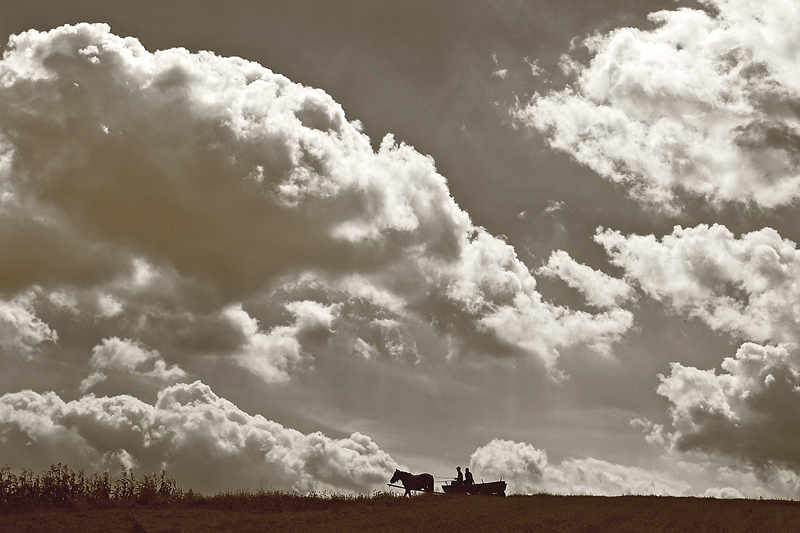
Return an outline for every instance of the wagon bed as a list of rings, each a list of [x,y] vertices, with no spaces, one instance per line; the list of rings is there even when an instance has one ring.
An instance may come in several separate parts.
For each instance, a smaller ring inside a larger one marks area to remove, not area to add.
[[[442,488],[445,494],[464,494],[487,495],[492,495],[505,496],[506,482],[501,480],[491,482],[474,484],[470,484],[454,482],[442,485]]]

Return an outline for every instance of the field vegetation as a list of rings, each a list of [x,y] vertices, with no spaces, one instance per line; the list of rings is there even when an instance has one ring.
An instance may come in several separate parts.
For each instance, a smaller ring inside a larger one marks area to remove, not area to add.
[[[16,476],[6,467],[0,468],[0,532],[92,533],[109,532],[151,533],[260,532],[455,532],[749,532],[800,531],[800,502],[776,500],[725,500],[644,496],[609,497],[537,495],[513,495],[508,497],[423,495],[403,499],[401,493],[379,492],[363,495],[335,493],[229,492],[208,496],[181,489],[165,472],[137,477],[128,469],[113,478],[107,473],[86,475],[59,464],[39,475],[27,470]]]

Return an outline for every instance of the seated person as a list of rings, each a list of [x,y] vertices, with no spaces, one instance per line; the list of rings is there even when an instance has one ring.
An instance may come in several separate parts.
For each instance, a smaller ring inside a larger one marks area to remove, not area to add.
[[[473,474],[470,472],[469,468],[465,468],[465,484],[470,484],[468,485],[474,484]]]

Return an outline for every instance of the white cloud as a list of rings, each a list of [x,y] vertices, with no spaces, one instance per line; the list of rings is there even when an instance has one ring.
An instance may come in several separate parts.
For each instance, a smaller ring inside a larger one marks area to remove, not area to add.
[[[686,191],[712,201],[753,202],[766,208],[790,203],[800,196],[800,123],[795,110],[800,100],[800,79],[795,65],[800,48],[800,14],[793,0],[758,2],[747,0],[704,0],[709,10],[683,9],[653,13],[649,18],[659,26],[651,31],[625,27],[583,41],[593,56],[589,65],[581,65],[567,55],[564,62],[576,77],[575,84],[561,91],[535,96],[527,106],[517,110],[517,116],[524,124],[543,133],[553,147],[566,152],[608,180],[626,184],[638,198],[671,210],[676,207],[675,192]]]
[[[745,496],[738,490],[734,488],[730,487],[714,487],[706,490],[699,496],[704,497],[708,497],[718,499],[741,499]]]
[[[675,227],[673,233],[659,240],[653,236],[623,235],[619,232],[607,230],[597,234],[594,239],[604,246],[613,263],[625,269],[627,279],[635,282],[650,296],[671,306],[676,310],[699,318],[716,330],[728,331],[738,337],[759,342],[797,342],[800,338],[800,253],[793,242],[782,238],[774,229],[766,228],[745,234],[737,239],[726,227],[716,224],[712,226],[701,225],[694,228]]]
[[[458,252],[457,236],[469,227],[469,217],[451,200],[444,178],[436,173],[431,160],[387,136],[376,154],[356,123],[348,123],[340,106],[322,91],[304,87],[249,61],[175,49],[149,53],[136,39],[115,37],[106,25],[61,26],[47,33],[29,31],[12,38],[0,67],[5,82],[0,95],[0,131],[7,167],[3,184],[20,200],[2,214],[21,223],[5,229],[10,250],[30,255],[19,235],[26,232],[34,243],[55,234],[99,264],[82,275],[93,282],[127,274],[145,256],[150,263],[211,284],[226,294],[245,294],[288,272],[318,268],[336,272],[357,268],[372,272],[393,260],[398,250],[411,246],[428,253],[451,257]],[[17,284],[68,275],[76,253],[65,259],[63,246],[48,249],[48,263],[30,271],[17,273]],[[52,133],[47,151],[37,141],[42,120]],[[30,105],[30,94],[48,105]]]
[[[336,283],[336,287],[310,279],[290,287],[285,286],[289,299],[300,297],[316,299],[320,307],[331,310],[330,320],[320,323],[321,327],[309,330],[301,336],[317,344],[315,355],[323,351],[326,357],[333,352],[343,354],[354,354],[366,359],[383,359],[397,362],[418,363],[422,357],[416,342],[420,331],[430,331],[430,325],[406,307],[406,302],[358,276],[350,276],[342,283]],[[429,351],[426,356],[436,357]]]
[[[499,439],[495,439],[474,452],[470,460],[470,469],[485,480],[503,478],[508,484],[507,492],[532,493],[545,492],[561,494],[621,495],[626,494],[688,495],[691,487],[685,482],[677,480],[668,474],[636,467],[625,466],[591,458],[583,459],[567,459],[558,464],[550,464],[546,452],[529,444]]]
[[[100,371],[94,371],[85,378],[80,382],[79,387],[80,392],[84,394],[96,385],[103,382],[107,380],[107,375]]]
[[[53,392],[42,394],[29,391],[3,395],[0,399],[0,448],[4,457],[14,457],[34,470],[51,462],[68,460],[73,468],[110,467],[124,457],[144,472],[158,471],[164,467],[183,485],[202,491],[271,489],[305,491],[332,489],[366,491],[386,483],[397,464],[367,436],[357,433],[343,439],[332,439],[320,433],[303,434],[257,415],[251,416],[212,392],[209,387],[198,381],[191,384],[179,384],[162,389],[154,406],[128,396],[96,398],[93,394],[66,403]]]
[[[238,363],[269,383],[286,381],[290,378],[288,372],[304,357],[300,337],[317,332],[329,332],[337,310],[337,306],[327,306],[311,301],[290,302],[286,307],[295,315],[295,324],[288,326],[277,326],[268,333],[261,332],[257,320],[249,316],[240,305],[230,306],[223,311],[223,316],[230,320],[234,326],[240,329],[245,340],[232,355]]]
[[[93,348],[90,364],[95,371],[81,382],[80,389],[84,393],[95,385],[106,380],[106,372],[120,372],[133,376],[151,378],[163,382],[182,380],[187,374],[177,365],[168,366],[159,353],[148,349],[140,343],[133,340],[113,337],[104,339],[101,344]]]
[[[549,214],[560,211],[566,208],[566,203],[563,201],[549,200],[547,206],[543,212],[545,214]]]
[[[669,411],[674,431],[666,433],[671,447],[680,452],[702,452],[710,455],[725,456],[766,471],[785,468],[800,474],[800,360],[796,346],[763,346],[746,342],[738,350],[734,358],[725,358],[721,365],[723,372],[719,374],[713,369],[703,370],[673,362],[670,376],[662,376],[657,392],[671,402]]]
[[[44,32],[28,31],[12,38],[0,64],[0,163],[0,187],[14,197],[0,213],[0,244],[8,257],[27,257],[37,267],[6,274],[0,259],[0,289],[15,290],[35,285],[72,298],[71,309],[91,308],[121,337],[161,336],[155,349],[175,342],[170,324],[219,315],[248,339],[229,354],[269,381],[284,381],[302,352],[300,331],[320,317],[297,308],[294,326],[259,324],[235,308],[238,302],[271,296],[308,276],[333,290],[384,295],[401,326],[392,329],[394,337],[408,335],[422,324],[449,339],[455,354],[532,357],[555,373],[560,351],[581,344],[604,351],[632,325],[628,312],[580,313],[543,301],[530,272],[507,243],[476,226],[454,200],[432,160],[387,135],[376,152],[357,122],[348,122],[340,105],[321,90],[301,86],[252,62],[177,49],[148,52],[136,39],[113,36],[108,26],[83,24]],[[391,340],[394,359],[413,359],[414,338]],[[350,331],[353,343],[359,338],[379,349],[386,348],[366,339],[372,331]],[[49,131],[47,143],[41,141],[41,131]]]
[[[613,308],[633,298],[635,294],[632,287],[623,279],[614,278],[602,272],[577,262],[566,251],[558,250],[552,253],[547,264],[538,270],[539,274],[560,278],[568,285],[581,293],[586,299],[589,304],[602,308]]]
[[[531,76],[536,77],[541,76],[544,72],[542,68],[538,65],[538,58],[532,61],[526,56],[525,61],[529,66],[531,70]]]
[[[56,342],[59,335],[34,314],[30,295],[24,295],[13,300],[7,301],[0,300],[0,346],[9,349],[25,354],[29,354],[33,348],[45,342]]]
[[[616,309],[610,312],[594,314],[579,312],[544,301],[541,295],[536,289],[536,281],[527,268],[517,257],[513,247],[481,230],[477,230],[462,254],[461,261],[452,268],[449,281],[438,273],[439,279],[448,281],[444,296],[449,304],[458,304],[456,312],[443,312],[439,306],[432,315],[442,322],[449,320],[455,331],[473,330],[470,342],[473,349],[485,347],[487,342],[502,344],[488,352],[502,354],[503,349],[536,355],[555,376],[559,375],[556,365],[561,349],[578,345],[588,346],[605,354],[612,343],[619,339],[632,325],[632,314],[626,310]],[[469,354],[470,347],[461,345],[461,349]],[[477,322],[478,328],[471,326],[472,321]]]
[[[115,316],[122,312],[123,306],[121,302],[112,296],[107,294],[99,295],[98,304],[101,316],[110,317]]]

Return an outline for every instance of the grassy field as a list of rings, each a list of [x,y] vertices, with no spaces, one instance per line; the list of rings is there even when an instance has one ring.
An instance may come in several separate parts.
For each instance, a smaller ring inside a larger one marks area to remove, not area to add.
[[[508,497],[424,495],[407,498],[388,493],[354,496],[338,494],[232,493],[203,496],[181,490],[164,474],[135,478],[129,471],[114,480],[104,475],[87,477],[59,465],[39,477],[27,471],[18,477],[0,468],[0,532],[95,533],[128,532],[142,533],[269,532],[435,532],[460,533],[481,532],[782,532],[800,531],[800,502],[760,500],[724,500],[643,496],[603,497],[538,495]]]
[[[500,497],[424,495],[407,499],[380,494],[358,499],[306,497],[272,494],[210,498],[191,505],[177,503],[164,505],[113,505],[106,507],[74,506],[9,510],[0,515],[0,532],[78,533],[125,532],[151,533],[260,532],[351,532],[360,531],[403,532],[662,532],[781,532],[800,531],[800,503],[780,501],[732,500],[630,496],[608,498],[596,497],[540,495]]]

